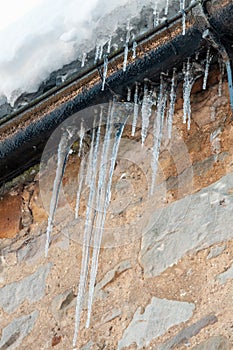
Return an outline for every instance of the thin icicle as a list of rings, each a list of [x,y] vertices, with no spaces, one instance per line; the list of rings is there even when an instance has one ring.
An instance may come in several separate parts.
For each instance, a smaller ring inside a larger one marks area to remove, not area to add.
[[[108,69],[108,56],[106,55],[104,55],[104,65],[103,76],[102,87],[102,91],[104,91],[106,81]]]
[[[98,59],[99,57],[99,60],[101,60],[103,55],[103,45],[100,45],[99,55]]]
[[[107,54],[110,54],[112,41],[112,35],[110,35],[108,42],[107,50]]]
[[[161,143],[162,139],[162,135],[164,122],[164,107],[167,93],[165,89],[164,84],[163,76],[161,75],[160,89],[157,104],[157,111],[155,116],[153,132],[154,136],[154,142],[153,147],[151,164],[152,172],[152,177],[150,194],[153,195],[154,193],[155,187],[155,183],[158,166],[158,162]]]
[[[191,92],[194,82],[195,81],[193,75],[192,77],[191,68],[190,58],[188,58],[187,64],[188,65],[184,64],[184,75],[183,94],[183,121],[184,125],[188,120],[188,127],[187,125],[188,130],[190,130],[191,122],[191,101],[190,103]]]
[[[100,214],[100,218],[96,225],[97,229],[94,239],[94,243],[92,259],[92,263],[90,277],[89,297],[88,304],[88,317],[86,326],[89,327],[91,311],[93,300],[94,292],[94,288],[98,267],[98,261],[103,232],[107,213],[107,211],[111,196],[111,187],[113,174],[115,166],[116,159],[120,143],[121,138],[124,128],[125,123],[121,123],[119,127],[116,131],[114,143],[112,150],[111,158],[111,162],[108,177],[108,182],[106,192],[104,195],[105,199],[104,200],[103,206],[99,212]]]
[[[135,134],[137,122],[139,109],[138,100],[138,83],[136,82],[134,98],[134,114],[132,126],[132,136],[136,135]]]
[[[80,157],[81,155],[83,143],[83,141],[85,134],[85,129],[83,123],[83,119],[81,122],[81,126],[79,134],[80,141],[79,142],[79,151],[78,156]]]
[[[93,156],[94,148],[95,132],[95,128],[96,119],[95,118],[94,123],[93,122],[94,128],[92,133],[92,137],[90,150],[88,159],[87,168],[85,184],[88,185],[91,183],[92,173],[92,166]]]
[[[84,230],[84,234],[82,250],[82,259],[80,276],[78,292],[76,305],[75,318],[75,325],[73,341],[73,347],[75,347],[77,341],[79,325],[80,323],[80,319],[86,287],[88,271],[88,267],[90,255],[90,249],[92,233],[94,216],[93,207],[94,209],[96,179],[97,175],[97,170],[96,172],[98,162],[98,158],[100,135],[102,121],[100,116],[100,118],[95,143],[93,156],[92,163],[92,176],[90,186],[88,202],[86,212],[86,216]]]
[[[206,61],[205,70],[203,82],[203,90],[206,90],[207,86],[208,77],[209,73],[210,65],[212,58],[212,56],[210,54],[210,48],[208,48],[207,52]]]
[[[185,0],[180,0],[180,11],[182,15],[182,35],[185,35],[186,33],[186,19],[185,4]]]
[[[132,57],[134,60],[137,56],[137,49],[136,51],[137,47],[137,43],[135,40],[133,43],[133,48],[132,49],[133,53]]]
[[[166,5],[164,13],[166,17],[168,15],[169,7],[169,0],[166,0]]]
[[[130,102],[131,100],[131,90],[128,86],[127,91],[127,102]]]
[[[222,96],[223,84],[223,78],[225,70],[225,66],[223,61],[220,58],[219,60],[220,76],[219,81],[218,94],[220,98]]]
[[[95,65],[97,62],[99,57],[100,47],[101,46],[97,45],[96,48],[95,56],[94,63]]]
[[[232,111],[233,111],[233,86],[232,73],[231,64],[230,60],[228,60],[224,63],[226,64],[226,68],[228,79],[228,85],[230,98],[230,102]]]
[[[48,255],[48,252],[51,239],[51,234],[54,222],[54,218],[58,202],[59,194],[61,186],[62,180],[63,175],[65,170],[66,164],[68,157],[69,153],[69,149],[68,144],[69,136],[66,131],[62,136],[58,147],[57,156],[57,166],[55,178],[53,185],[52,197],[51,199],[50,206],[50,210],[49,214],[47,227],[46,234],[45,253],[45,257],[49,256]]]
[[[127,28],[126,39],[124,46],[125,47],[124,52],[124,56],[123,69],[124,73],[126,70],[128,58],[129,47],[130,33],[130,20],[128,20],[126,30]]]
[[[142,126],[141,133],[142,145],[144,145],[145,140],[147,136],[147,132],[149,125],[150,118],[152,110],[152,94],[149,93],[147,83],[145,83],[144,88],[144,93],[142,105]]]
[[[85,65],[86,60],[87,56],[87,53],[84,52],[82,57],[82,61],[81,65],[82,69]]]
[[[153,22],[154,27],[157,27],[159,23],[159,17],[158,4],[158,0],[155,0],[155,2],[153,14],[154,17]]]
[[[83,183],[85,172],[85,165],[86,161],[84,156],[81,161],[79,172],[79,182],[77,194],[76,199],[75,215],[75,219],[78,219],[79,210],[81,194],[82,190]]]
[[[173,118],[174,114],[176,98],[176,68],[173,69],[173,74],[171,86],[170,97],[170,103],[168,113],[167,123],[168,129],[168,139],[171,139],[172,133]]]

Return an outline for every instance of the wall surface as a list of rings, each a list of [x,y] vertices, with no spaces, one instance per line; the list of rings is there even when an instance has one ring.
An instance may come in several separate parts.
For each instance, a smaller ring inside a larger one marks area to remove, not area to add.
[[[111,244],[111,235],[104,236],[100,257],[90,328],[85,329],[87,299],[82,316],[77,348],[84,350],[158,349],[229,350],[233,348],[233,267],[232,263],[233,247],[233,221],[232,217],[233,203],[233,122],[229,103],[227,83],[223,84],[223,97],[218,96],[218,72],[213,72],[210,77],[207,92],[202,91],[200,82],[195,85],[192,97],[192,122],[190,132],[182,122],[182,99],[178,100],[173,128],[173,140],[163,144],[160,159],[160,169],[157,180],[162,189],[157,194],[160,201],[153,200],[148,206],[143,207],[135,200],[126,213],[113,206],[120,203],[117,198],[125,180],[134,185],[135,198],[145,199],[147,191],[146,177],[147,162],[144,158],[144,173],[139,166],[141,162],[140,155],[127,143],[121,150],[121,158],[117,163],[114,174],[112,200],[112,218],[114,239]],[[0,263],[0,322],[1,328],[0,349],[58,349],[65,350],[72,349],[76,296],[81,264],[83,223],[85,200],[81,200],[80,221],[74,221],[70,207],[74,210],[79,160],[75,152],[69,160],[62,184],[67,198],[59,202],[49,255],[44,257],[45,235],[48,215],[44,208],[37,169],[32,169],[1,190],[0,215],[1,258]],[[123,229],[127,224],[131,225],[142,211],[141,231],[131,232]],[[50,176],[41,174],[47,194],[43,194],[43,199],[47,204],[51,195]],[[126,187],[121,193],[125,202],[130,197],[131,187]],[[134,164],[122,160],[125,153],[127,159],[134,156]],[[146,140],[147,149],[151,148],[151,135]],[[140,140],[140,129],[134,139]],[[126,128],[125,140],[131,132]]]

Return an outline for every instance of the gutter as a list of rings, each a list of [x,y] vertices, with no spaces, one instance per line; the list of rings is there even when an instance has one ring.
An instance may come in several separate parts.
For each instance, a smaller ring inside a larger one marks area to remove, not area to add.
[[[211,1],[194,1],[190,7],[186,10],[188,19],[186,36],[182,36],[181,13],[138,39],[138,49],[136,61],[129,57],[128,63],[125,73],[122,69],[124,52],[120,50],[109,57],[109,73],[104,91],[102,91],[102,84],[100,73],[103,65],[103,61],[97,65],[59,87],[50,91],[25,107],[0,121],[0,185],[12,179],[30,167],[40,162],[40,158],[47,140],[58,125],[71,115],[89,106],[110,101],[115,94],[119,100],[126,98],[128,87],[133,87],[136,82],[143,83],[144,79],[149,78],[155,85],[159,83],[160,72],[170,71],[175,67],[182,69],[183,62],[189,57],[194,56],[196,52],[201,51],[206,48],[206,41],[203,37],[203,33],[206,28],[206,17],[214,34],[223,44],[229,56],[233,58],[233,51],[231,39],[233,35],[233,5],[231,0],[223,1],[209,0]],[[203,4],[204,17],[200,10],[200,3]]]

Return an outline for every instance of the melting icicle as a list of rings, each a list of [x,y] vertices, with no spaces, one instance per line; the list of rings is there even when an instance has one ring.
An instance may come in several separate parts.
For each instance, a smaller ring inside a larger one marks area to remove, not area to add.
[[[82,60],[81,67],[83,68],[85,66],[85,62],[87,57],[87,55],[84,51],[82,58]]]
[[[73,347],[75,347],[77,340],[81,314],[86,287],[88,271],[88,266],[90,254],[90,248],[94,215],[92,208],[94,208],[96,179],[97,175],[97,170],[96,172],[98,162],[98,158],[100,135],[102,121],[100,115],[100,119],[96,137],[91,167],[92,167],[92,175],[90,185],[89,195],[87,207],[86,212],[86,216],[84,230],[84,234],[82,250],[82,259],[80,277],[76,306],[75,317],[75,328],[73,340]]]
[[[100,47],[101,46],[97,45],[96,48],[95,56],[94,63],[95,65],[97,63],[99,55]]]
[[[130,102],[131,100],[131,90],[128,86],[127,91],[127,102]]]
[[[90,282],[88,304],[88,315],[87,320],[86,327],[89,327],[90,321],[91,310],[93,301],[94,292],[94,288],[98,267],[98,261],[101,243],[107,212],[107,209],[110,201],[111,193],[111,187],[113,174],[117,155],[120,143],[121,138],[124,128],[125,123],[121,123],[116,131],[114,143],[112,150],[110,167],[108,175],[108,181],[107,185],[106,192],[103,190],[101,194],[102,200],[100,200],[100,205],[98,213],[95,235],[94,236],[94,243],[92,259],[92,263],[90,277]],[[99,189],[103,189],[102,182],[102,178],[100,184]]]
[[[79,146],[79,151],[78,155],[80,158],[81,154],[82,148],[84,136],[85,134],[85,129],[83,125],[83,119],[81,122],[81,126],[79,134],[80,141]]]
[[[110,54],[112,41],[112,35],[110,35],[107,48],[107,54]]]
[[[98,57],[100,61],[102,59],[103,53],[103,45],[100,45],[99,53],[99,57]]]
[[[132,136],[136,135],[135,134],[136,127],[137,123],[139,108],[138,101],[138,83],[136,82],[135,92],[134,97],[134,114],[132,126]]]
[[[180,0],[180,11],[182,15],[182,35],[185,35],[186,31],[186,20],[185,5],[185,0]]]
[[[69,152],[68,139],[69,141],[69,136],[66,131],[62,136],[58,147],[57,158],[57,166],[55,178],[53,186],[52,196],[50,204],[50,209],[46,233],[45,255],[46,258],[48,256],[48,252],[51,238],[50,238],[54,222],[54,218],[58,202],[59,194],[61,186],[62,180],[63,175],[65,170],[66,164],[68,158]]]
[[[206,90],[208,77],[209,73],[210,64],[212,59],[212,56],[210,54],[210,48],[208,48],[207,52],[206,61],[205,70],[203,82],[203,90]]]
[[[226,68],[228,79],[228,85],[230,98],[230,102],[232,111],[233,111],[233,84],[232,75],[231,64],[230,60],[228,60],[224,63],[226,64]]]
[[[165,11],[164,12],[165,16],[169,15],[168,14],[169,6],[169,0],[167,0],[166,3]]]
[[[157,111],[155,116],[153,132],[154,136],[154,142],[153,147],[151,164],[152,170],[152,174],[151,189],[150,194],[153,195],[155,187],[155,182],[158,166],[158,162],[161,143],[162,139],[162,135],[164,122],[164,112],[165,110],[164,105],[166,105],[166,98],[167,93],[165,89],[164,84],[163,76],[161,75],[160,89],[157,104]]]
[[[103,78],[102,87],[102,91],[104,91],[106,81],[108,69],[108,56],[106,55],[104,55],[104,63]]]
[[[137,50],[137,43],[135,40],[133,43],[133,48],[132,49],[133,53],[132,58],[135,59],[137,55],[136,48]]]
[[[88,159],[87,170],[85,184],[88,185],[91,183],[92,173],[92,164],[94,148],[95,132],[95,128],[92,133],[92,137],[90,150]],[[93,125],[95,126],[96,121],[95,119]]]
[[[152,94],[149,94],[148,87],[146,83],[145,84],[144,89],[144,93],[142,105],[142,128],[141,133],[142,145],[144,145],[145,140],[147,136],[147,132],[149,124],[149,122],[152,110],[152,103],[153,105],[152,98]]]
[[[173,118],[174,114],[176,98],[176,68],[173,69],[173,74],[171,86],[170,99],[170,103],[168,113],[167,126],[168,124],[168,138],[171,139],[172,133]]]
[[[191,95],[191,91],[195,80],[191,73],[191,69],[190,58],[188,58],[187,66],[185,63],[184,66],[184,75],[183,94],[183,123],[185,124],[187,121],[188,119],[188,130],[190,130],[191,122],[191,104],[190,99]]]
[[[223,79],[225,68],[225,66],[222,60],[220,58],[219,60],[220,76],[219,81],[218,94],[220,98],[222,96],[223,84]]]
[[[130,33],[130,20],[128,20],[126,30],[127,28],[126,40],[124,46],[125,47],[124,52],[124,56],[123,69],[124,73],[126,70],[128,58],[129,47]]]
[[[75,215],[75,219],[78,219],[79,210],[81,194],[82,190],[83,183],[85,172],[85,157],[83,157],[80,165],[79,174],[79,182],[77,194],[76,199]]]

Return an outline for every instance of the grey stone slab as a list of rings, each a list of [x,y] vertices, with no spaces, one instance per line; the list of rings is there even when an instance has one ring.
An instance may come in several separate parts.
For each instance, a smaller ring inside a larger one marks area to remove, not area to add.
[[[157,221],[151,230],[150,230],[142,237],[142,248],[139,256],[140,262],[144,270],[144,276],[149,278],[159,275],[170,266],[174,265],[186,254],[195,252],[221,242],[232,239],[233,235],[232,229],[233,223],[232,210],[233,212],[233,197],[231,193],[233,186],[233,175],[229,174],[214,184],[193,195],[188,196],[171,204],[164,208],[158,213],[154,213],[154,217],[158,217]]]
[[[226,249],[226,245],[224,245],[218,246],[220,245],[213,247],[211,248],[209,253],[207,257],[207,259],[210,259],[215,258],[222,254],[222,252]]]
[[[32,330],[36,320],[38,318],[39,312],[35,311],[31,313],[31,314],[23,316],[19,318],[14,319],[11,323],[2,330],[2,336],[0,342],[0,350],[14,350],[19,346],[22,341],[31,331]]]
[[[11,313],[15,311],[20,305],[22,303],[27,300],[31,303],[37,301],[43,297],[45,293],[46,279],[51,268],[52,264],[50,263],[40,267],[35,273],[24,278],[16,282],[14,282],[5,286],[0,289],[0,307],[2,307],[5,312]]]
[[[217,280],[221,283],[219,284],[224,284],[229,280],[227,279],[232,279],[233,277],[233,263],[230,268],[224,272],[222,273],[217,276]]]
[[[169,328],[180,323],[185,322],[192,317],[193,312],[195,308],[194,304],[185,302],[181,302],[153,297],[150,304],[146,307],[145,311],[142,315],[139,307],[135,313],[133,319],[125,330],[121,339],[118,344],[118,350],[120,350],[136,342],[138,350],[144,346],[148,346],[151,341],[156,338],[166,333]]]
[[[210,338],[206,341],[205,341],[191,349],[193,350],[228,350],[232,349],[229,341],[226,337],[219,335],[220,336],[215,336]]]

